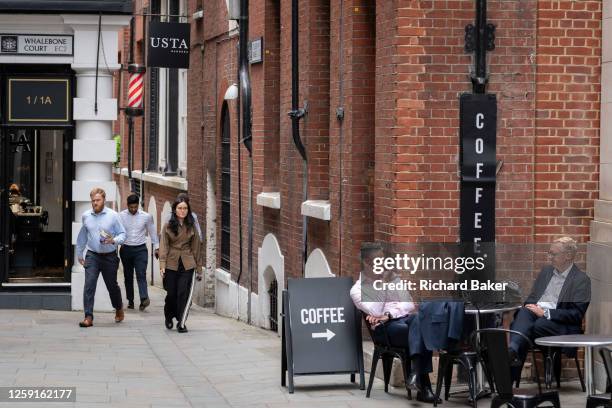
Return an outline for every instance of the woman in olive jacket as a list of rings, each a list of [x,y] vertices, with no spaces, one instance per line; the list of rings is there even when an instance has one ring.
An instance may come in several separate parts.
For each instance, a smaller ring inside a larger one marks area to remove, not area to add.
[[[177,330],[181,333],[188,332],[185,324],[191,303],[196,276],[200,281],[202,272],[201,251],[201,244],[199,236],[195,227],[189,204],[184,198],[177,198],[173,204],[171,218],[161,229],[161,239],[159,251],[160,273],[163,280],[163,287],[167,292],[164,309],[166,327],[172,330],[174,317],[177,321]]]

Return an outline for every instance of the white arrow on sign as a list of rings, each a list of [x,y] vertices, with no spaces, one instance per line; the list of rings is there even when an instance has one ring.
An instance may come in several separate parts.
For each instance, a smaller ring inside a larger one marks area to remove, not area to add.
[[[312,333],[312,338],[326,338],[328,342],[329,341],[335,336],[335,333],[328,329],[326,329],[326,332],[316,333]]]

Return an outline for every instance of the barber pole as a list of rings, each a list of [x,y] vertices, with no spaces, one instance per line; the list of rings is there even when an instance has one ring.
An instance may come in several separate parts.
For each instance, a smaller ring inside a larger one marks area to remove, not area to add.
[[[145,67],[135,64],[130,64],[128,67],[128,72],[130,73],[128,89],[128,105],[125,110],[126,114],[130,116],[139,116],[143,114],[144,79]]]
[[[128,91],[128,105],[125,109],[128,121],[128,147],[127,151],[128,165],[128,177],[131,181],[132,177],[133,156],[134,148],[134,116],[142,116],[144,112],[143,107],[144,79],[145,67],[137,64],[128,64],[128,72],[130,73]]]

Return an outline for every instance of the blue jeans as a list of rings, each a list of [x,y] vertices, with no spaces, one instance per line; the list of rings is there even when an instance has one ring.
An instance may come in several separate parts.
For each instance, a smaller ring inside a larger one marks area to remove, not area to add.
[[[84,264],[85,272],[85,280],[83,296],[84,310],[85,317],[90,316],[93,320],[93,312],[95,295],[99,274],[101,273],[109,294],[112,305],[115,309],[122,309],[122,298],[120,289],[117,280],[117,271],[119,264],[119,259],[116,253],[104,254],[98,254],[91,251],[87,251]]]
[[[126,296],[129,302],[134,302],[134,269],[136,274],[136,279],[138,286],[139,294],[141,302],[148,298],[148,294],[146,276],[146,272],[148,261],[148,251],[146,245],[130,246],[123,245],[120,249],[120,255],[123,266],[124,272]]]

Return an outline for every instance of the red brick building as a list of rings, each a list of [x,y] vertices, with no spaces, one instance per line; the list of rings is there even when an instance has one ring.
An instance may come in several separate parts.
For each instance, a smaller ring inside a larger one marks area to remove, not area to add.
[[[308,108],[299,125],[308,160],[304,163],[293,142],[290,116],[292,92],[291,1],[255,0],[250,2],[249,40],[262,39],[262,62],[251,63],[253,127],[253,269],[248,275],[248,151],[238,142],[238,100],[223,100],[238,74],[238,32],[236,22],[229,21],[226,0],[158,1],[154,4],[135,2],[150,11],[178,10],[191,25],[191,66],[184,76],[147,69],[144,194],[146,206],[162,221],[162,209],[179,191],[187,190],[207,238],[207,275],[198,301],[215,305],[219,313],[247,318],[248,292],[252,289],[251,321],[265,327],[270,327],[270,285],[274,279],[282,289],[288,277],[327,275],[356,276],[359,270],[359,247],[364,241],[411,242],[457,242],[459,235],[459,95],[472,90],[473,53],[465,53],[465,26],[475,21],[474,1],[354,0],[299,0],[299,106]],[[488,21],[496,26],[495,49],[487,54],[488,92],[497,95],[497,159],[501,161],[496,190],[496,236],[499,243],[546,243],[561,235],[571,235],[584,244],[590,240],[596,200],[601,223],[608,223],[609,198],[600,193],[600,137],[602,65],[602,2],[597,0],[528,0],[512,1],[488,0]],[[160,102],[169,95],[160,93],[160,77],[178,88],[179,100],[168,100],[163,109],[178,117],[179,141],[174,140],[168,127],[166,146],[159,147]],[[142,120],[137,118],[133,169],[141,170]],[[136,61],[142,61],[143,17],[136,17]],[[115,127],[123,137],[120,168],[126,168],[127,126],[122,118]],[[167,171],[169,143],[179,146],[178,170]],[[123,198],[129,190],[125,170],[116,170]],[[129,30],[124,31],[121,61],[127,64]],[[241,170],[242,225],[239,221],[239,166]],[[118,88],[125,107],[126,75]]]

